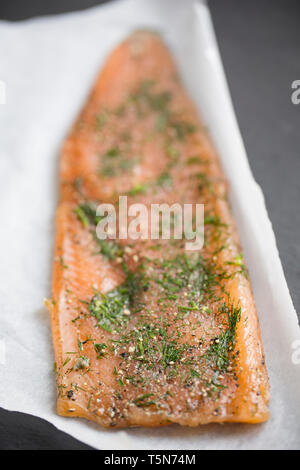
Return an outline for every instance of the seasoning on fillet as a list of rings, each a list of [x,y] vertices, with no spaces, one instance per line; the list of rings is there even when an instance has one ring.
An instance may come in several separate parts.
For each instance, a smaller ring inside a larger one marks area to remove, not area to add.
[[[97,81],[87,102],[64,145],[60,162],[60,199],[57,211],[57,229],[54,265],[52,302],[48,302],[51,312],[56,361],[55,369],[58,392],[58,414],[85,417],[107,427],[146,426],[160,426],[175,423],[191,426],[213,422],[239,422],[258,423],[268,419],[269,387],[256,309],[236,230],[227,199],[227,184],[215,152],[194,107],[183,88],[169,53],[157,34],[141,31],[133,34],[112,53]],[[148,207],[153,203],[205,203],[205,244],[200,252],[185,251],[185,240],[100,240],[96,234],[96,227],[101,218],[95,211],[99,202],[115,203],[122,194],[128,196],[129,202],[139,202]]]

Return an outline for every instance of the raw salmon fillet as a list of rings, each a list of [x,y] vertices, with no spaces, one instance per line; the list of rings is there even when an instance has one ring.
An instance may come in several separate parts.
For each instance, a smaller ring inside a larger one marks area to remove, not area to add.
[[[158,34],[138,30],[113,51],[96,82],[91,94],[63,146],[60,161],[60,198],[57,211],[52,299],[47,301],[51,314],[56,361],[55,366],[58,393],[57,410],[60,415],[84,417],[106,427],[159,426],[175,423],[190,426],[214,422],[235,422],[258,423],[268,419],[269,387],[257,314],[247,270],[244,264],[238,237],[227,198],[228,186],[217,156],[204,127],[182,85],[170,54]],[[100,240],[96,234],[96,226],[102,218],[96,214],[97,203],[117,204],[119,195],[128,195],[128,204],[143,203],[147,208],[153,203],[203,203],[205,207],[205,243],[201,251],[185,251],[185,240],[133,239]]]

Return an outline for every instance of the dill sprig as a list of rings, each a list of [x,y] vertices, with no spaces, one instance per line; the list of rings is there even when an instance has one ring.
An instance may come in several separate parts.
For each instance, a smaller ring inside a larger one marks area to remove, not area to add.
[[[219,309],[219,314],[226,314],[228,322],[225,331],[221,333],[218,337],[213,340],[213,342],[204,356],[207,361],[214,366],[221,372],[226,372],[229,365],[231,354],[235,344],[236,337],[236,333],[237,325],[240,320],[241,316],[241,308],[233,305],[228,305],[224,302]]]
[[[90,225],[97,225],[97,224],[102,218],[103,217],[96,214],[97,206],[96,202],[92,201],[84,201],[83,203],[78,205],[74,210],[74,211],[77,216],[77,217],[82,223],[84,227],[88,227]]]
[[[97,203],[93,201],[84,201],[83,203],[78,205],[74,210],[75,213],[85,228],[90,227],[90,231],[93,237],[100,249],[100,253],[108,259],[113,260],[117,258],[123,256],[123,249],[116,241],[104,239],[106,240],[98,239],[95,227],[102,220],[103,216],[97,215]]]
[[[88,304],[89,314],[97,319],[97,326],[111,333],[116,328],[122,324],[127,323],[128,317],[131,311],[133,304],[134,298],[139,289],[141,278],[140,276],[128,270],[124,267],[126,274],[126,279],[124,283],[109,292],[105,294],[97,292]]]

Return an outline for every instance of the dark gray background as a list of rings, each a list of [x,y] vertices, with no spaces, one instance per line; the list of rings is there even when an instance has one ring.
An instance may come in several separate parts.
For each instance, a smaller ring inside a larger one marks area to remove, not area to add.
[[[263,189],[269,214],[273,225],[284,270],[296,309],[300,313],[300,245],[299,241],[300,219],[300,105],[293,105],[291,101],[291,83],[296,79],[300,80],[300,0],[210,0],[209,3],[222,56],[237,116],[254,176]],[[45,421],[20,413],[8,412],[0,409],[0,449],[88,449],[88,447],[56,429]],[[20,1],[12,0],[2,1],[0,3],[0,19],[19,20],[39,15],[60,13],[83,8],[105,2],[89,0],[54,0],[50,1],[34,0]]]

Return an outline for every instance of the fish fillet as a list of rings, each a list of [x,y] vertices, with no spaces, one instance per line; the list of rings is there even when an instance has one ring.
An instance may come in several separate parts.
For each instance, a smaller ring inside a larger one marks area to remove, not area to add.
[[[60,196],[56,219],[56,235],[52,298],[46,302],[50,310],[56,360],[55,367],[58,394],[57,409],[61,416],[84,417],[106,427],[160,426],[172,423],[189,426],[215,422],[236,422],[259,423],[268,419],[269,387],[257,314],[247,270],[244,264],[238,237],[227,198],[228,187],[217,156],[205,129],[181,83],[170,53],[157,34],[138,30],[115,49],[108,59],[85,105],[63,146],[60,161]],[[97,203],[117,203],[119,195],[128,195],[128,204],[141,203],[150,209],[150,204],[201,203],[205,205],[205,244],[200,251],[185,251],[185,240],[137,239],[98,240],[95,229],[101,218],[96,213]]]

